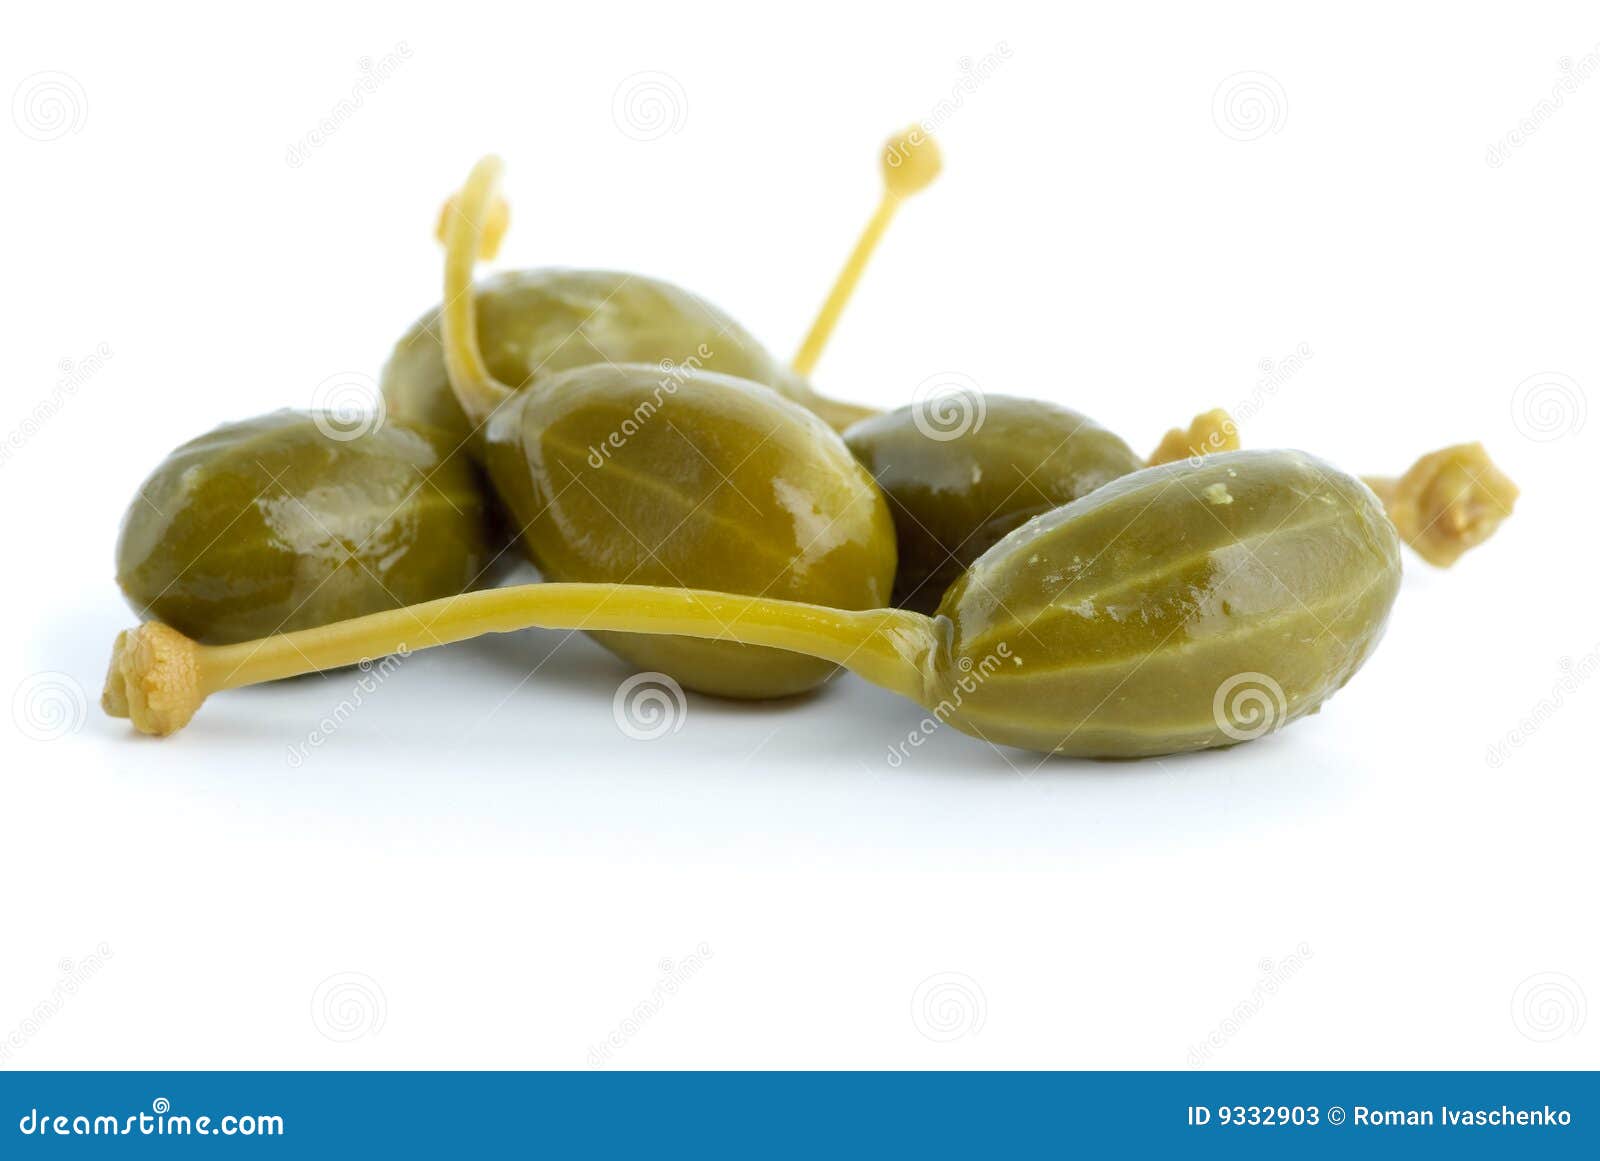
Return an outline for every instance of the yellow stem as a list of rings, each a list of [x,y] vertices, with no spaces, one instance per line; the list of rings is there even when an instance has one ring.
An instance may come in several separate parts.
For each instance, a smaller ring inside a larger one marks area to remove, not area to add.
[[[811,374],[859,281],[872,254],[885,232],[899,205],[900,198],[886,191],[835,282],[792,363],[794,370],[805,377]]]
[[[486,634],[537,628],[630,632],[692,637],[785,649],[830,661],[895,692],[924,703],[945,643],[938,620],[902,610],[845,611],[816,605],[700,590],[611,584],[541,583],[480,591],[244,643],[205,647],[158,623],[145,624],[118,637],[102,702],[109,714],[128,717],[145,733],[167,734],[182,728],[210,693],[355,664],[371,658],[411,652]]]
[[[497,157],[487,156],[475,165],[458,196],[446,204],[441,225],[446,247],[443,317],[443,345],[446,368],[452,388],[465,413],[474,424],[481,425],[496,408],[513,394],[513,389],[494,378],[482,356],[478,338],[473,273],[479,253],[492,249],[504,224],[504,210],[496,192],[503,166]]]
[[[936,178],[943,164],[934,140],[917,125],[889,138],[881,152],[881,172],[884,184],[883,196],[833,286],[792,363],[793,369],[804,377],[811,374],[859,281],[871,256],[904,198],[922,190]]]

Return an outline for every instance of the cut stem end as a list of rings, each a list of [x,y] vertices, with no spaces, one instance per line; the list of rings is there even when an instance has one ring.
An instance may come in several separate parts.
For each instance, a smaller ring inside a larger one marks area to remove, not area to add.
[[[167,737],[187,724],[208,695],[201,678],[201,646],[166,625],[153,622],[120,633],[115,643],[101,703],[108,716],[129,718],[140,732]]]
[[[1453,565],[1464,553],[1487,540],[1510,514],[1521,491],[1492,461],[1481,442],[1449,446],[1421,457],[1400,477],[1369,477],[1364,480],[1379,497],[1402,539],[1429,563],[1441,568]]]

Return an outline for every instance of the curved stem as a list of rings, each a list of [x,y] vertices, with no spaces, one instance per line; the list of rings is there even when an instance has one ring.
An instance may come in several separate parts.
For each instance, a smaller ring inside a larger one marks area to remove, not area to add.
[[[801,603],[691,589],[609,584],[541,583],[479,591],[259,640],[222,646],[203,646],[156,622],[144,625],[118,638],[102,703],[109,714],[128,717],[145,733],[167,734],[183,727],[210,693],[359,663],[373,657],[407,653],[487,634],[538,628],[628,632],[692,637],[785,649],[833,662],[878,685],[922,702],[939,657],[942,640],[937,620],[902,610],[846,611]]]
[[[483,358],[478,338],[473,275],[476,259],[485,246],[485,234],[498,214],[497,188],[502,170],[500,159],[490,155],[476,163],[459,195],[446,205],[441,226],[446,248],[443,318],[443,350],[450,385],[465,413],[475,425],[481,425],[494,410],[514,393],[512,388],[494,378]]]

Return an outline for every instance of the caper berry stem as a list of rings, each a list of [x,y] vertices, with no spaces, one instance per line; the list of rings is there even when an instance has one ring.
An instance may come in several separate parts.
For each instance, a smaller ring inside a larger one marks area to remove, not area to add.
[[[449,380],[463,411],[475,425],[482,425],[498,406],[511,397],[514,389],[495,378],[484,360],[478,340],[473,273],[478,256],[492,256],[505,222],[505,209],[497,191],[503,167],[499,158],[490,154],[476,163],[460,193],[446,203],[440,225],[446,249],[442,347]]]
[[[805,377],[812,374],[819,359],[863,273],[872,253],[885,233],[899,205],[899,199],[886,190],[838,276],[792,363],[794,370]]]
[[[922,190],[935,179],[942,167],[939,151],[931,136],[914,125],[886,142],[882,154],[883,193],[880,202],[859,238],[792,362],[793,369],[805,377],[811,374],[875,250],[904,198]]]
[[[116,643],[101,704],[111,716],[128,717],[141,732],[165,736],[183,727],[210,693],[356,664],[372,657],[411,652],[483,635],[533,628],[614,631],[683,636],[781,648],[834,662],[874,683],[921,702],[940,646],[938,621],[902,610],[845,611],[816,605],[700,590],[611,584],[541,583],[478,591],[309,629],[226,646],[204,646],[155,621],[122,633]]]

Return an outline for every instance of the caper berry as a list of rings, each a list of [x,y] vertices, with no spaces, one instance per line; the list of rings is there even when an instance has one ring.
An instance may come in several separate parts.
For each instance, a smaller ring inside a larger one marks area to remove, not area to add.
[[[887,495],[895,526],[899,559],[894,594],[895,606],[931,612],[958,576],[997,541],[1030,518],[1075,500],[1145,464],[1122,439],[1080,414],[1042,401],[992,394],[983,397],[981,422],[958,433],[939,429],[920,405],[903,407],[857,423],[845,432],[846,443]]]
[[[500,273],[475,288],[478,341],[489,370],[498,381],[515,386],[532,386],[570,368],[598,364],[642,363],[716,371],[761,383],[806,404],[814,394],[803,379],[768,353],[754,337],[717,306],[672,284],[636,274],[580,269],[536,269]],[[440,307],[418,320],[397,343],[383,372],[382,389],[390,415],[434,425],[462,439],[473,429],[451,389],[441,344],[443,329]]]
[[[1313,712],[1354,674],[1379,641],[1400,581],[1399,539],[1376,498],[1363,483],[1302,452],[1240,451],[1140,470],[1022,526],[995,545],[945,594],[937,618],[950,624],[950,647],[932,665],[943,673],[936,687],[956,691],[973,672],[990,674],[958,697],[949,724],[994,742],[1068,755],[1135,757],[1226,745]],[[1245,689],[1264,700],[1240,710],[1233,693]]]
[[[133,609],[201,641],[223,644],[308,627],[466,591],[482,576],[492,554],[486,492],[478,470],[445,434],[393,421],[363,433],[347,433],[331,416],[284,410],[222,427],[176,448],[144,482],[124,517],[116,552],[118,581]]]
[[[615,582],[713,589],[855,609],[880,607],[887,601],[895,572],[895,536],[884,499],[837,435],[815,415],[749,381],[708,372],[666,372],[648,365],[586,366],[547,378],[537,390],[521,390],[492,417],[486,429],[488,470],[531,558],[547,580]],[[595,638],[640,668],[668,673],[691,689],[732,697],[776,697],[812,689],[835,671],[827,662],[779,650],[684,638],[605,633]]]

